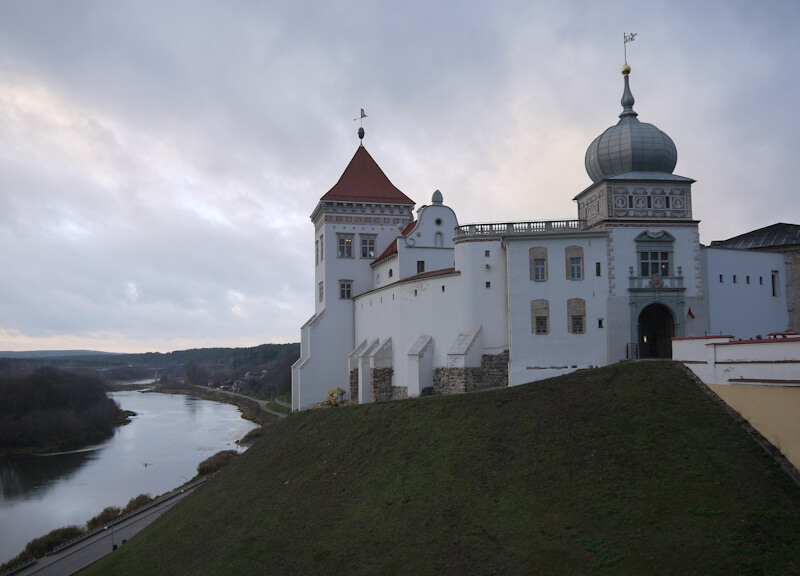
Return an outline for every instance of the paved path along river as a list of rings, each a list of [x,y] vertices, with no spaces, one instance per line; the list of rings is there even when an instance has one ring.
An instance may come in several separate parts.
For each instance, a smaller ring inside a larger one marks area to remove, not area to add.
[[[101,532],[96,533],[56,553],[41,558],[34,564],[16,573],[15,576],[69,576],[90,565],[114,550],[114,545],[120,546],[124,542],[149,525],[170,508],[187,495],[196,489],[198,484],[189,488],[177,491],[157,504],[110,526]]]

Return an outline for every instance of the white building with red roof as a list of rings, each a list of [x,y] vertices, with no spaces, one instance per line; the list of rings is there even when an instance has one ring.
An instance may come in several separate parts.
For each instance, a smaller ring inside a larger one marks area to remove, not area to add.
[[[593,183],[576,196],[578,219],[460,225],[438,190],[429,203],[414,210],[414,202],[393,185],[361,144],[336,185],[321,198],[311,216],[315,231],[315,313],[301,329],[301,356],[292,369],[292,409],[303,409],[325,399],[329,390],[338,387],[360,403],[526,383],[586,367],[608,364],[628,358],[671,357],[672,337],[702,336],[709,330],[709,310],[715,310],[715,328],[725,329],[725,312],[706,305],[704,270],[714,266],[715,253],[703,254],[691,201],[692,179],[672,174],[677,161],[677,148],[666,133],[637,119],[626,64],[620,121],[597,137],[586,151],[585,168]],[[776,332],[788,328],[786,295],[753,285],[746,295],[726,291],[724,306],[733,314],[754,303]],[[749,254],[747,278],[786,274],[775,255]],[[752,321],[736,324],[745,331],[756,325]]]

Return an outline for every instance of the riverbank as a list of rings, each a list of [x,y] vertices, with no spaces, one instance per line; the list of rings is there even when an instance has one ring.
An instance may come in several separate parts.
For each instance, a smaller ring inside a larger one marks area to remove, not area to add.
[[[241,410],[242,417],[255,423],[262,425],[273,422],[286,416],[286,414],[273,410],[268,407],[269,400],[262,400],[236,393],[187,384],[183,385],[165,385],[156,383],[150,391],[168,394],[184,394],[196,396],[203,399],[235,405]]]

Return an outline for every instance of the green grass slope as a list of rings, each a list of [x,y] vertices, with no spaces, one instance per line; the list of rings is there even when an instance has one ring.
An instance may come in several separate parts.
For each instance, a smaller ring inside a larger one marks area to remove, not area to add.
[[[138,537],[88,570],[87,574],[164,575],[333,574],[504,574],[800,574],[800,489],[729,416],[672,363],[643,362],[621,364],[522,386],[480,393],[303,412],[270,425],[262,440]]]

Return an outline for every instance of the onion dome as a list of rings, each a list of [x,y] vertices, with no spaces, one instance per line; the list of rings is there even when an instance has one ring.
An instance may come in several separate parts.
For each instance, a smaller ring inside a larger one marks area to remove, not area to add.
[[[671,138],[652,124],[640,122],[637,118],[638,114],[633,110],[634,99],[629,86],[630,67],[626,64],[622,70],[624,77],[624,90],[621,102],[623,109],[618,123],[606,130],[591,143],[586,152],[585,159],[585,168],[590,178],[595,182],[610,177],[630,172],[652,172],[672,174],[677,161],[677,150]]]

